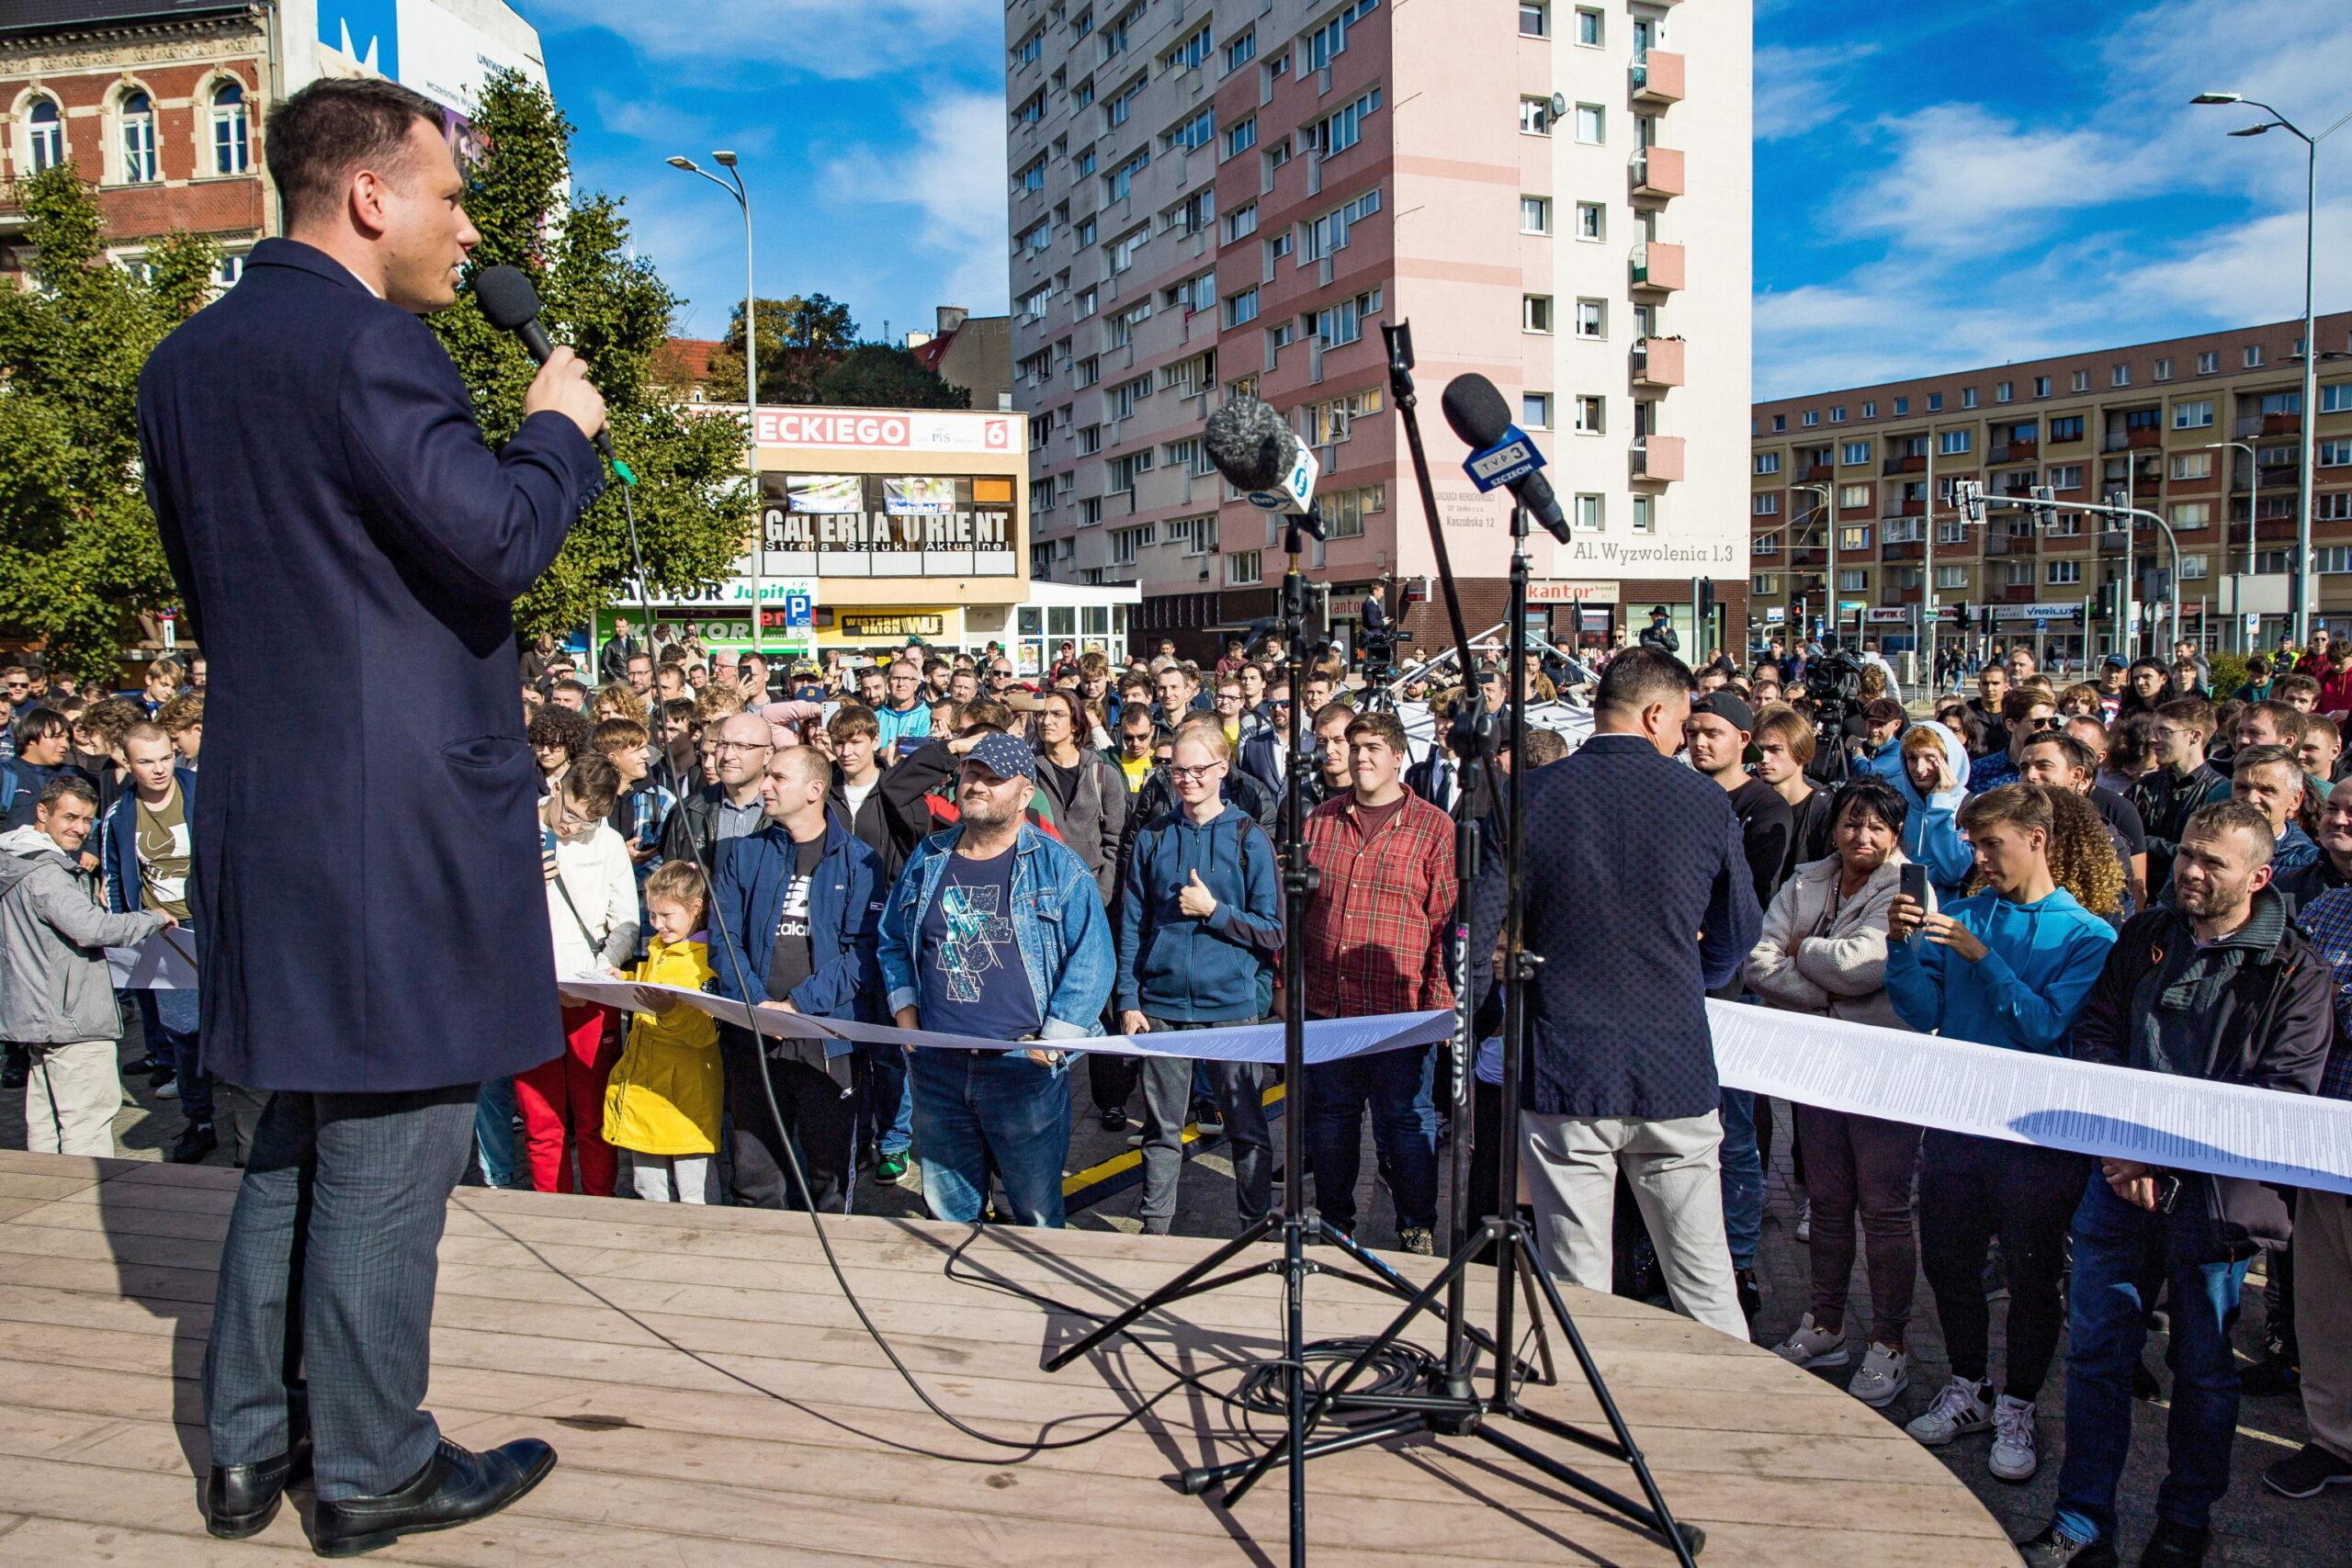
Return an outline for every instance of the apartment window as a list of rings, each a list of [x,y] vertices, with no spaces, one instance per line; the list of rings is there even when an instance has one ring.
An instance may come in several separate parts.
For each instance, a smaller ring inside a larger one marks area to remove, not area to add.
[[[2324,413],[2352,412],[2352,382],[2341,382],[2324,386],[2320,389],[2320,412]]]
[[[1631,531],[1637,535],[1654,534],[1657,498],[1649,495],[1635,495],[1631,501]]]
[[[2201,554],[2182,556],[2180,566],[2180,575],[2184,581],[2203,581],[2209,577],[2208,558]]]
[[[1131,417],[1137,403],[1149,398],[1152,387],[1152,376],[1147,374],[1116,385],[1108,389],[1109,419],[1115,422]]]
[[[1939,566],[1935,569],[1935,582],[1938,589],[1964,589],[1967,585],[1968,571],[1964,566]]]
[[[2033,378],[2033,396],[2038,399],[2046,398],[2051,395],[2051,383],[2048,376],[2038,376]]]
[[[1238,327],[1256,319],[1259,313],[1259,290],[1253,287],[1226,298],[1224,304],[1224,325],[1228,328]]]
[[[1784,433],[1787,427],[1786,414],[1782,413],[1776,413],[1772,418],[1772,430],[1776,433]]]
[[[1041,27],[1034,29],[1015,46],[1012,52],[1012,63],[1016,68],[1036,62],[1042,56],[1044,28]]]
[[[1310,31],[1306,38],[1306,70],[1321,70],[1347,48],[1349,28],[1376,8],[1379,0],[1354,0],[1327,22]]]
[[[1230,158],[1246,151],[1256,144],[1258,138],[1257,119],[1254,114],[1227,130],[1224,145],[1224,157]]]
[[[2220,356],[2218,351],[2205,351],[2199,354],[2197,363],[2197,370],[2199,375],[2218,374]]]
[[[1191,151],[1208,144],[1214,138],[1214,116],[1212,110],[1204,107],[1193,115],[1163,131],[1160,139],[1163,151]]]
[[[241,281],[247,259],[244,253],[227,253],[222,254],[215,270],[215,282],[223,288],[230,288]]]
[[[1963,542],[1966,537],[1966,525],[1964,519],[1950,518],[1937,521],[1936,542],[1940,545],[1956,545]]]
[[[1939,453],[1946,456],[1963,455],[1968,453],[1972,446],[1972,431],[1965,429],[1940,432],[1939,435]]]
[[[1319,500],[1329,537],[1336,539],[1362,536],[1364,532],[1364,518],[1385,511],[1385,484],[1373,485],[1329,493]]]
[[[1099,294],[1097,286],[1090,286],[1075,294],[1073,310],[1075,320],[1083,320],[1091,317],[1097,310]]]
[[[1101,446],[1101,430],[1099,425],[1090,425],[1079,428],[1076,434],[1076,449],[1079,456],[1092,456],[1099,453]]]
[[[1093,104],[1095,100],[1094,80],[1090,76],[1079,84],[1071,92],[1072,109],[1080,109]]]
[[[1544,392],[1530,392],[1522,394],[1521,425],[1528,430],[1548,430],[1552,425],[1553,404],[1552,394]]]
[[[2114,388],[2126,388],[2132,384],[2132,370],[2129,363],[2119,363],[2112,366],[2110,371],[2110,385]]]
[[[1578,103],[1574,109],[1575,138],[1578,142],[1588,144],[1601,144],[1605,139],[1604,107],[1593,104]]]
[[[132,91],[120,99],[119,112],[123,165],[122,176],[125,183],[152,183],[160,179],[157,146],[156,116],[152,98],[145,92]]]
[[[1150,154],[1148,148],[1139,148],[1118,166],[1114,167],[1105,178],[1106,199],[1112,202],[1123,200],[1131,194],[1134,175],[1148,165]]]
[[[2052,417],[2049,423],[2049,440],[2053,444],[2081,440],[2085,433],[2085,417],[2081,415]]]
[[[1097,152],[1093,146],[1090,145],[1080,152],[1073,161],[1073,171],[1075,175],[1081,178],[1094,174],[1097,168]]]
[[[1877,403],[1873,400],[1866,400],[1862,405],[1860,417],[1866,421],[1877,418]]]
[[[1261,579],[1261,551],[1252,550],[1232,552],[1225,557],[1225,581],[1227,585],[1247,585],[1259,583]]]
[[[1596,48],[1602,47],[1604,37],[1603,13],[1596,8],[1580,7],[1576,10],[1576,28],[1575,42],[1579,46]]]
[[[1860,484],[1850,484],[1840,487],[1838,494],[1838,503],[1841,508],[1849,509],[1869,506],[1871,499],[1871,486]]]
[[[1599,203],[1578,202],[1577,206],[1577,223],[1576,237],[1580,240],[1598,242],[1605,239],[1605,207]]]
[[[1522,196],[1520,199],[1520,212],[1521,232],[1546,236],[1552,232],[1552,209],[1550,198],[1541,197]]]
[[[1894,416],[1900,417],[1907,415],[1909,412],[1909,398],[1905,396],[1894,399]]]
[[[2045,483],[2054,491],[2071,491],[2082,489],[2084,471],[2081,465],[2056,465],[2047,469]]]
[[[1043,252],[1050,247],[1052,226],[1050,220],[1041,220],[1016,238],[1016,248],[1034,253]]]
[[[1840,455],[1841,463],[1848,466],[1866,465],[1871,461],[1871,443],[1867,441],[1850,441],[1843,444]]]
[[[1033,125],[1041,121],[1044,117],[1046,105],[1046,90],[1042,86],[1026,97],[1018,105],[1013,112],[1015,119],[1022,124]]]
[[[1550,9],[1547,0],[1521,0],[1518,9],[1519,31],[1521,36],[1540,39],[1550,37]]]
[[[1599,299],[1584,298],[1577,301],[1575,336],[1589,339],[1601,339],[1606,337],[1606,301]]]
[[[2170,508],[2170,520],[2177,529],[2197,529],[2210,525],[2211,519],[2211,502],[2203,501],[2174,502]]]
[[[1363,317],[1377,313],[1381,307],[1381,290],[1374,288],[1313,313],[1313,328],[1322,346],[1327,349],[1358,342],[1362,336]]]
[[[1143,225],[1131,231],[1114,241],[1109,248],[1108,259],[1111,269],[1114,274],[1127,270],[1133,265],[1136,255],[1148,242],[1149,234],[1148,225]]]
[[[2046,562],[2045,584],[2052,586],[2077,585],[2082,580],[2082,562],[2075,559],[2053,559]]]
[[[1934,392],[1928,395],[1926,402],[1927,411],[1930,412],[1940,412],[1943,407],[1943,395],[1939,392]]]
[[[1996,402],[2007,403],[2013,400],[2013,383],[2007,381],[1996,382]]]
[[[1234,243],[1256,231],[1258,221],[1258,209],[1256,202],[1250,202],[1227,216],[1225,222],[1225,243]]]
[[[1847,416],[1847,410],[1845,405],[1836,405],[1830,411],[1830,423],[1843,423]]]
[[[44,96],[33,98],[26,112],[30,172],[39,173],[63,163],[65,154],[62,114],[56,101]]]
[[[1758,516],[1772,516],[1780,514],[1781,496],[1777,492],[1758,492],[1751,497],[1751,514]]]
[[[2170,467],[2170,478],[2175,480],[2209,479],[2212,472],[2213,455],[2210,453],[2182,453],[2172,456]]]
[[[1381,197],[1379,187],[1375,186],[1353,199],[1309,222],[1305,229],[1305,252],[1302,262],[1318,261],[1347,246],[1353,223],[1380,210]]]
[[[1775,452],[1755,454],[1753,460],[1753,472],[1758,475],[1772,475],[1781,471],[1781,454]]]
[[[1962,409],[1975,409],[1978,405],[1978,393],[1974,387],[1963,389],[1962,395]]]
[[[1857,592],[1866,591],[1867,584],[1866,571],[1862,569],[1841,569],[1838,574],[1838,588],[1840,592]]]
[[[1575,430],[1577,434],[1596,435],[1603,434],[1605,429],[1605,399],[1599,395],[1577,395],[1574,402]]]
[[[1020,302],[1023,313],[1030,320],[1041,320],[1047,314],[1053,292],[1051,287],[1047,286],[1037,289],[1023,297]]]
[[[1574,500],[1573,525],[1576,530],[1593,532],[1600,531],[1604,525],[1603,496],[1592,493],[1578,493]]]
[[[2087,392],[2090,388],[2090,372],[2086,369],[2076,369],[2072,374],[2071,382],[2072,389],[2077,393]]]
[[[2214,403],[2211,399],[2178,402],[2173,406],[2173,429],[2187,430],[2211,427],[2214,422]]]
[[[1115,129],[1125,124],[1129,117],[1136,100],[1145,87],[1145,77],[1138,76],[1103,104],[1106,129]]]
[[[2244,367],[2250,368],[2260,367],[2264,363],[2264,351],[2261,344],[2247,344],[2244,350],[2243,358]]]
[[[1111,320],[1111,341],[1114,347],[1124,347],[1131,345],[1136,329],[1151,316],[1153,307],[1149,299],[1145,299],[1114,315]]]
[[[1353,146],[1361,140],[1363,121],[1381,107],[1381,90],[1374,86],[1351,103],[1307,127],[1302,134],[1304,144],[1320,157],[1329,159]]]
[[[1115,566],[1129,566],[1136,563],[1140,548],[1154,543],[1155,527],[1147,524],[1145,526],[1111,530],[1112,564]]]
[[[1073,368],[1073,384],[1078,389],[1090,388],[1100,381],[1100,356],[1090,355],[1075,361]]]
[[[1522,330],[1526,332],[1548,333],[1554,331],[1552,297],[1541,295],[1523,295],[1522,299]]]
[[[1751,554],[1757,556],[1773,556],[1779,554],[1781,549],[1781,532],[1777,529],[1753,536],[1751,540]]]
[[[223,82],[211,94],[209,115],[212,152],[212,173],[217,175],[243,175],[250,170],[249,126],[243,86],[236,82]]]
[[[2338,467],[2352,466],[2352,439],[2335,438],[2319,440],[2316,446],[2316,463],[2322,467]]]
[[[1159,67],[1164,72],[1181,71],[1199,65],[1209,56],[1212,48],[1211,28],[1205,24],[1160,55]]]
[[[1758,596],[1777,596],[1780,592],[1780,575],[1776,573],[1756,573],[1752,580],[1752,592]]]
[[[1819,412],[1813,410],[1806,410],[1803,415],[1803,424],[1808,428],[1817,426],[1819,423]]]
[[[1162,303],[1170,309],[1181,308],[1189,313],[1208,310],[1216,301],[1216,280],[1213,273],[1204,273],[1170,287],[1163,292]]]
[[[2167,381],[2173,378],[2174,369],[2174,361],[2168,357],[2159,357],[2153,364],[2153,378],[2158,382]]]
[[[1229,41],[1225,50],[1225,67],[1228,73],[1253,59],[1257,51],[1257,42],[1253,26]]]
[[[1547,136],[1551,134],[1550,100],[1541,97],[1522,96],[1520,101],[1520,129],[1522,134]]]
[[[2316,497],[2313,505],[2314,519],[2324,521],[2340,521],[2352,519],[2352,492],[2339,491],[2322,494]],[[2337,570],[2352,570],[2352,568],[2338,568]]]

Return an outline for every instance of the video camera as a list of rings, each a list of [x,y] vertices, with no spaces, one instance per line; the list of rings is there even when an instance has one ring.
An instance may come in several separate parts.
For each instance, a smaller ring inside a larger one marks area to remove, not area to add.
[[[1804,694],[1810,705],[1816,733],[1816,755],[1844,760],[1849,739],[1866,734],[1860,695],[1863,663],[1860,659],[1826,638],[1822,656],[1807,661],[1804,677]]]

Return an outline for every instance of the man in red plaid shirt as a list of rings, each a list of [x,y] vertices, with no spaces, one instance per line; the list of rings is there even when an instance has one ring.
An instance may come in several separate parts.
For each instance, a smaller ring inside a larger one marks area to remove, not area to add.
[[[1400,782],[1408,755],[1404,729],[1393,713],[1357,716],[1345,733],[1353,778],[1351,792],[1321,805],[1307,818],[1305,836],[1308,857],[1320,880],[1308,903],[1304,937],[1307,1014],[1315,1018],[1340,1018],[1453,1008],[1445,955],[1456,893],[1453,821]],[[1430,1254],[1438,1199],[1437,1119],[1431,1093],[1436,1046],[1423,1046],[1308,1066],[1305,1078],[1306,1134],[1319,1210],[1340,1230],[1353,1232],[1363,1109],[1369,1104],[1379,1162],[1397,1208],[1400,1247],[1410,1253]]]

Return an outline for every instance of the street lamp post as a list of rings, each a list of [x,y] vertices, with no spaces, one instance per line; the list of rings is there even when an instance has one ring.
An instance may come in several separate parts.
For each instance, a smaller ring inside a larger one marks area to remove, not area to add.
[[[1808,491],[1820,497],[1819,516],[1824,525],[1825,544],[1826,550],[1826,569],[1825,574],[1825,635],[1833,638],[1838,635],[1839,622],[1837,581],[1837,553],[1836,521],[1831,513],[1829,489],[1824,485],[1798,484],[1790,486],[1792,491]]]
[[[2316,370],[2319,352],[2314,331],[2316,152],[2320,143],[2352,119],[2349,113],[2315,135],[2307,133],[2272,106],[2229,92],[2205,92],[2190,100],[2197,105],[2248,104],[2272,116],[2270,120],[2229,133],[2246,138],[2281,128],[2305,142],[2307,151],[2305,269],[2296,547],[2292,581],[2295,585],[2293,633],[2297,646],[2308,646],[2311,614],[2311,532],[2315,477]]]
[[[763,642],[763,562],[764,545],[759,457],[755,300],[755,283],[752,211],[735,151],[718,150],[710,154],[728,172],[729,179],[721,180],[683,155],[667,158],[669,165],[699,175],[727,192],[738,204],[744,220],[746,272],[744,308],[747,423],[747,465],[751,485],[753,526],[750,552],[750,586],[752,601],[752,648],[760,652]]]
[[[2206,450],[2229,449],[2245,452],[2249,461],[2249,513],[2245,571],[2236,577],[2239,585],[2233,594],[2233,611],[2237,619],[2241,651],[2249,654],[2254,652],[2256,639],[2245,629],[2244,599],[2250,581],[2257,572],[2256,544],[2258,531],[2259,460],[2256,449],[2249,443],[2228,441],[2208,444]],[[2225,485],[2223,530],[2224,548],[2226,544],[2227,489]]]

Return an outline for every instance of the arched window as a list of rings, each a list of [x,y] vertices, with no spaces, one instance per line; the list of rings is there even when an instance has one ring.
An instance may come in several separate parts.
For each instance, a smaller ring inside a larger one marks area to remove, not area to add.
[[[32,100],[27,110],[28,171],[37,174],[64,162],[63,119],[58,105],[52,98],[42,96]]]
[[[212,172],[218,175],[242,175],[250,171],[249,131],[243,86],[234,81],[221,83],[211,95],[210,114]]]
[[[123,176],[125,183],[152,183],[160,179],[155,112],[151,96],[141,90],[125,95],[119,107],[123,159]]]

